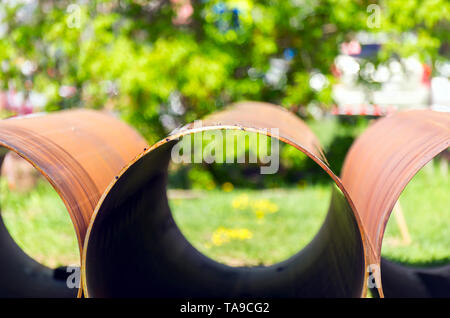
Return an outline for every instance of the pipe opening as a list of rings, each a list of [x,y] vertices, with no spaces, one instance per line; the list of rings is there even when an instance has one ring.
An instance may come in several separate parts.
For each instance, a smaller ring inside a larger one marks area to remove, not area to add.
[[[204,255],[187,240],[173,218],[166,190],[168,182],[168,170],[173,148],[178,142],[171,139],[160,144],[128,167],[101,200],[94,215],[86,238],[83,270],[85,293],[88,297],[347,297],[359,297],[362,293],[364,274],[364,252],[359,228],[346,197],[337,186],[333,186],[332,197],[325,220],[315,236],[309,244],[286,260],[269,266],[227,266]]]
[[[178,145],[191,155],[181,162],[175,158],[170,161],[169,170],[168,194],[170,210],[179,229],[191,244],[204,255],[218,262],[232,267],[249,266],[269,266],[286,260],[304,248],[314,238],[325,218],[331,194],[333,181],[312,159],[288,144],[279,144],[277,154],[265,153],[271,149],[271,142],[279,141],[257,133],[226,130],[215,132],[207,131],[182,137]],[[276,164],[277,170],[270,174],[262,174],[260,169],[264,161],[269,166],[271,160],[281,160]],[[197,149],[193,141],[196,137],[208,140],[201,148]],[[212,133],[216,136],[220,133],[220,141],[210,137]],[[215,150],[212,159],[208,157],[211,148]],[[257,149],[263,143],[269,145],[264,149]],[[196,156],[196,151],[202,151],[201,155]],[[266,159],[266,154],[272,158]]]
[[[450,211],[449,207],[450,203],[448,193],[450,188],[449,159],[449,150],[447,149],[424,166],[412,179],[405,188],[393,210],[387,225],[383,240],[381,269],[384,293],[386,297],[450,297]]]
[[[68,272],[65,265],[74,266],[73,271],[78,270],[80,260],[76,235],[70,218],[60,197],[48,182],[39,173],[32,165],[15,153],[2,149],[0,185],[0,257],[2,261],[0,265],[0,297],[76,297],[79,288],[68,288],[66,282],[72,272]]]

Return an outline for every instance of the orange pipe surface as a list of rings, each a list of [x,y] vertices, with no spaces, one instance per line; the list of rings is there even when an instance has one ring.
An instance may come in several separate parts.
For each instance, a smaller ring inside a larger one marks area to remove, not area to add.
[[[140,135],[124,123],[105,113],[87,110],[73,110],[54,113],[13,118],[0,121],[0,146],[15,152],[33,165],[51,184],[62,199],[73,222],[81,253],[87,228],[94,209],[101,195],[111,181],[129,161],[135,157],[147,147],[146,143]],[[13,297],[37,297],[70,296],[74,294],[74,290],[68,290],[64,282],[55,281],[51,270],[31,259],[14,243],[1,220],[0,232],[0,296]]]

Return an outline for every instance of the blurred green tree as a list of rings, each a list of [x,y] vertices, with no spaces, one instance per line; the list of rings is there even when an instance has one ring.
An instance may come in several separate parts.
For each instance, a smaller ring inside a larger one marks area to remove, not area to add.
[[[423,59],[437,59],[448,44],[448,18],[450,14],[450,3],[445,0],[391,0],[379,1],[357,0],[293,0],[285,1],[263,0],[167,0],[55,1],[51,0],[29,1],[11,0],[0,3],[0,90],[12,89],[28,92],[32,89],[44,94],[47,100],[47,111],[76,106],[95,108],[104,107],[118,111],[124,119],[133,124],[152,143],[180,124],[194,120],[218,109],[231,102],[243,99],[260,100],[277,103],[296,112],[312,101],[328,106],[332,101],[330,86],[334,80],[331,67],[342,43],[351,39],[357,31],[385,32],[394,39],[378,57],[386,59],[393,52],[407,55],[418,51]],[[320,72],[326,77],[328,85],[320,90],[311,89],[310,84],[311,74]],[[404,31],[413,31],[419,36],[412,50],[409,42],[397,40]]]

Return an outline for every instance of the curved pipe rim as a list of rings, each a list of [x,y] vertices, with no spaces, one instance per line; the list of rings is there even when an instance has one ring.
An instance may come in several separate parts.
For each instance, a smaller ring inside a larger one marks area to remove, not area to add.
[[[217,130],[235,130],[252,132],[274,138],[287,144],[292,146],[306,155],[318,164],[331,178],[344,195],[349,205],[353,212],[353,216],[357,224],[360,235],[364,253],[363,252],[364,273],[363,284],[361,292],[361,297],[365,297],[367,292],[367,278],[369,274],[366,270],[368,258],[366,245],[369,245],[369,249],[373,251],[370,243],[365,238],[366,236],[364,228],[356,209],[347,191],[344,187],[341,180],[330,168],[323,160],[310,152],[303,146],[285,137],[279,136],[275,136],[268,131],[257,128],[249,127],[243,127],[240,125],[219,125],[212,125],[199,128],[191,128],[171,135],[157,142],[145,150],[126,165],[117,175],[108,186],[100,198],[91,217],[87,230],[82,251],[81,272],[81,281],[83,294],[86,298],[90,298],[87,284],[86,273],[86,267],[87,251],[89,247],[89,238],[100,208],[110,191],[125,172],[130,167],[139,160],[155,149],[168,142],[172,141],[176,141],[185,136],[206,131]]]

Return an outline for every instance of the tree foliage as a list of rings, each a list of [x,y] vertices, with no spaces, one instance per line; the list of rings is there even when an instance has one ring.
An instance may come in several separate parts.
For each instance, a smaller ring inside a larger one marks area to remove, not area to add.
[[[323,105],[331,104],[330,85],[321,90],[313,90],[309,84],[312,73],[322,72],[331,85],[334,80],[331,69],[334,59],[339,53],[339,44],[349,40],[359,31],[383,32],[389,36],[390,41],[380,55],[379,59],[387,59],[394,53],[404,55],[419,54],[422,59],[436,59],[448,51],[449,2],[445,0],[391,0],[379,1],[357,0],[292,0],[286,1],[264,0],[191,0],[193,14],[183,23],[176,23],[179,6],[187,1],[164,0],[60,1],[41,0],[30,6],[30,1],[8,1],[0,5],[2,26],[6,31],[0,39],[0,83],[1,89],[32,90],[46,94],[48,111],[77,106],[114,109],[135,126],[152,142],[164,136],[170,129],[208,114],[231,102],[244,99],[261,100],[280,104],[294,111],[313,101]],[[369,4],[377,4],[381,10],[379,27],[369,27],[368,21],[373,13],[368,10]],[[417,34],[417,40],[411,43],[401,37],[407,30]],[[23,65],[29,60],[33,63],[32,72],[23,72]],[[76,87],[72,94],[61,93],[63,87]]]

